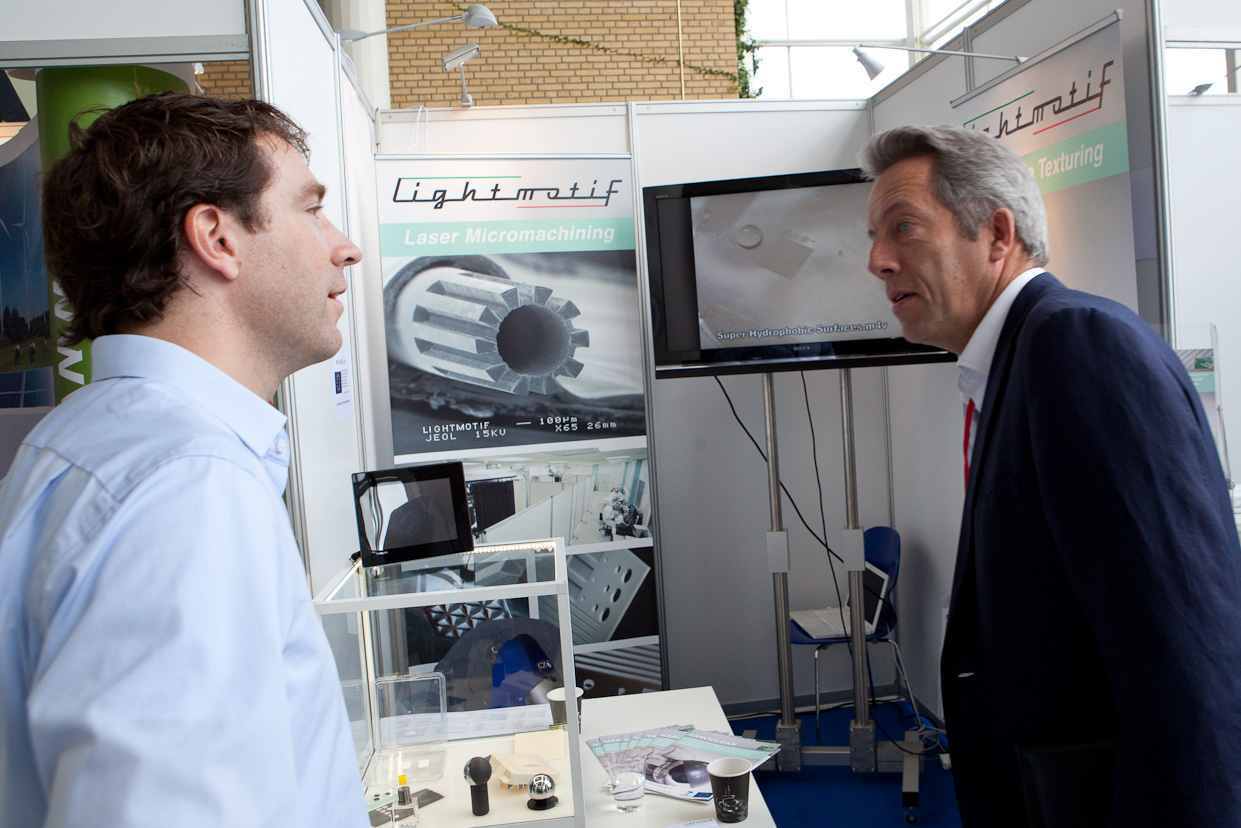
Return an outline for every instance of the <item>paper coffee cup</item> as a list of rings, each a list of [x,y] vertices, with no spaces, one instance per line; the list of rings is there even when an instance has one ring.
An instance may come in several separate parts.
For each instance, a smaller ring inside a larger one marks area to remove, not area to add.
[[[551,707],[552,716],[554,725],[567,724],[566,703],[566,691],[564,687],[557,687],[548,692],[547,697]],[[579,729],[581,724],[580,707],[580,701],[584,692],[582,688],[574,688],[575,702],[575,707],[578,717]]]
[[[737,757],[727,757],[712,761],[707,766],[712,789],[716,822],[721,823],[737,823],[745,820],[748,815],[748,801],[750,772],[751,766],[748,760]]]

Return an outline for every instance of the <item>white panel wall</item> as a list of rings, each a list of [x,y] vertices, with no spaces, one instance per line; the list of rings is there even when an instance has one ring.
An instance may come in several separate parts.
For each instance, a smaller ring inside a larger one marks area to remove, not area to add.
[[[675,687],[712,684],[724,705],[778,698],[776,627],[772,577],[768,566],[765,537],[771,526],[766,465],[733,417],[714,378],[659,380],[654,387],[655,466],[671,684]],[[800,375],[781,373],[774,378],[781,478],[816,535],[823,536],[813,453],[817,451],[828,543],[839,551],[840,533],[846,522],[838,371],[818,371],[805,374],[815,429],[813,442]],[[881,369],[853,371],[859,518],[864,526],[890,524]],[[786,497],[782,501],[782,516],[791,547],[790,606],[798,610],[837,603],[826,552],[810,536]],[[756,374],[721,378],[744,424],[766,451],[761,379]],[[845,649],[822,663],[823,692],[849,688],[851,674]],[[794,647],[795,693],[808,696],[813,690],[811,647]],[[880,685],[891,681],[891,671],[876,658],[875,679]],[[726,654],[703,643],[728,641]],[[842,596],[848,585],[837,562]]]
[[[931,56],[905,76],[909,81],[900,80],[879,93],[873,100],[873,120],[876,133],[907,124],[926,124],[933,125],[954,123],[954,112],[949,102],[966,90],[966,77],[963,58],[950,56]],[[927,89],[934,91],[928,95]]]
[[[636,105],[638,177],[641,187],[699,180],[751,177],[857,166],[856,151],[868,135],[863,103],[854,101],[790,102],[740,102],[652,103]]]
[[[416,154],[569,154],[624,153],[630,151],[624,105],[552,105],[521,107],[476,107],[469,109],[413,109],[382,113],[379,122],[379,155]]]
[[[1169,38],[1212,40],[1219,39],[1241,41],[1241,5],[1233,0],[1161,0],[1160,7],[1161,22]]]
[[[52,3],[16,2],[4,4],[3,16],[4,24],[0,39],[8,41],[160,37],[194,37],[208,35],[246,35],[246,5],[244,0],[216,0],[204,3],[199,0],[161,0],[157,4],[146,0],[112,0],[102,3],[92,0],[56,0]]]
[[[301,500],[293,506],[300,514],[305,536],[303,554],[309,563],[312,589],[316,592],[342,567],[358,545],[350,474],[361,469],[357,418],[351,406],[344,421],[336,420],[334,362],[329,361],[301,370],[290,379],[284,405],[291,418],[291,434],[295,451],[291,492]],[[264,97],[291,115],[309,134],[311,172],[328,187],[324,214],[339,227],[346,227],[342,149],[338,110],[339,80],[334,44],[325,32],[327,25],[316,5],[297,0],[267,0],[264,23],[267,87]],[[350,301],[340,322],[347,352],[352,336],[349,329]]]
[[[765,535],[771,527],[766,466],[733,417],[715,380],[705,378],[656,381],[653,389],[655,490],[661,545],[670,676],[673,687],[712,684],[724,705],[778,699],[776,621]],[[869,133],[862,104],[838,102],[757,102],[637,105],[635,154],[641,186],[851,167],[857,166],[856,152]],[[775,388],[781,476],[816,534],[822,532],[812,447],[817,450],[829,544],[839,548],[840,530],[846,524],[838,371],[817,371],[806,375],[816,436],[812,444],[802,383],[797,373],[776,374]],[[853,371],[860,521],[864,526],[890,523],[881,373],[878,368]],[[790,600],[792,608],[810,608],[836,602],[825,551],[809,535],[786,500],[781,509],[791,545]],[[741,418],[766,451],[761,379],[752,375],[722,378]],[[851,682],[847,651],[825,657],[822,670],[824,691],[847,689]],[[795,647],[794,656],[795,693],[808,696],[813,691],[811,647]],[[877,659],[874,676],[879,684],[891,681],[891,668]],[[729,641],[726,652],[703,644],[713,641]]]
[[[362,458],[357,470],[374,470],[377,466],[366,458],[391,455],[390,445],[386,453],[379,451],[376,441],[382,438],[391,441],[386,429],[375,428],[376,418],[389,416],[383,404],[387,393],[381,294],[382,279],[375,169],[373,154],[376,141],[375,114],[350,77],[346,76],[341,81],[342,129],[349,237],[364,251],[361,265],[351,268],[348,301],[354,345],[353,379],[358,415],[356,423],[362,446]],[[384,381],[382,393],[376,394],[373,385],[375,373]],[[376,355],[380,365],[371,364]],[[366,316],[368,309],[374,316]]]
[[[1241,191],[1241,158],[1235,137],[1241,129],[1241,100],[1237,96],[1175,97],[1168,99],[1168,152],[1170,165],[1174,262],[1173,282],[1178,332],[1177,347],[1195,348],[1210,347],[1207,325],[1214,324],[1218,327],[1218,400],[1223,407],[1224,428],[1231,441],[1230,459],[1239,462],[1236,445],[1241,444],[1241,330],[1235,309],[1241,308],[1241,270],[1230,244],[1236,233],[1235,194]],[[1234,477],[1241,469],[1233,465]]]

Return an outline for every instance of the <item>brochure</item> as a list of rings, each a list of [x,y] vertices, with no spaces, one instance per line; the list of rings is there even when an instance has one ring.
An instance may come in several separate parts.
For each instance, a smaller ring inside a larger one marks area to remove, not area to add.
[[[645,761],[646,791],[685,800],[710,802],[712,798],[710,780],[706,768],[709,762],[722,757],[738,757],[746,759],[754,769],[780,750],[777,744],[744,738],[728,733],[700,730],[690,726],[673,725],[640,732],[616,734],[588,740],[587,745],[608,772],[617,762],[642,757]]]

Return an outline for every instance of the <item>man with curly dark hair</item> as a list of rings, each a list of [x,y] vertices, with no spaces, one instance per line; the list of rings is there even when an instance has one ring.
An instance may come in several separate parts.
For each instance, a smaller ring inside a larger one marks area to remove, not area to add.
[[[88,129],[73,128],[71,150],[45,174],[43,215],[47,262],[75,310],[68,340],[92,339],[93,381],[52,411],[23,442],[0,492],[0,822],[6,825],[211,826],[241,825],[360,826],[367,824],[353,742],[334,661],[313,606],[282,498],[288,475],[289,447],[284,416],[269,404],[281,380],[296,370],[331,357],[340,347],[345,272],[362,254],[322,213],[324,189],[307,168],[305,133],[271,105],[162,93],[104,112]]]

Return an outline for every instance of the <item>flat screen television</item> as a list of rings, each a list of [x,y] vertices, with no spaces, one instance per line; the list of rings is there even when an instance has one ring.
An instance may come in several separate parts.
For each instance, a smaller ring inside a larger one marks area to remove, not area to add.
[[[462,462],[450,462],[355,473],[352,477],[362,565],[368,567],[472,551],[474,545]]]
[[[937,362],[955,359],[949,352],[904,341],[880,281],[867,270],[870,243],[864,218],[871,185],[857,168],[796,174],[646,187],[643,198],[652,323],[657,378]]]

